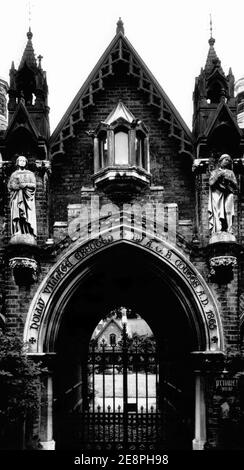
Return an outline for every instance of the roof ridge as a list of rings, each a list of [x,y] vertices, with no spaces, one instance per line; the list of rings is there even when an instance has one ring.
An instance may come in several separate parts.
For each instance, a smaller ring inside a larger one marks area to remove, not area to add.
[[[104,77],[111,73],[113,62],[109,61],[109,56],[118,45],[116,52],[119,58],[122,53],[122,44],[128,49],[128,52],[134,56],[135,62],[142,69],[142,73],[146,76],[151,85],[147,91],[155,95],[158,102],[157,106],[161,111],[162,119],[164,120],[164,114],[168,108],[168,112],[172,114],[171,119],[171,136],[175,136],[174,131],[174,126],[178,126],[182,131],[182,135],[178,132],[176,138],[181,141],[182,151],[189,152],[185,149],[185,145],[191,145],[192,139],[192,133],[178,111],[173,104],[168,96],[140,56],[134,48],[126,36],[122,32],[118,32],[114,37],[98,61],[77,93],[68,108],[51,135],[51,146],[59,145],[62,153],[62,141],[73,135],[73,131],[71,115],[76,112],[80,114],[77,120],[84,120],[83,115],[83,107],[81,101],[85,99],[88,103],[85,107],[93,103],[93,96],[90,96],[89,87],[93,95],[93,88],[89,86],[96,77],[96,86],[100,87],[103,79],[102,68],[107,67],[107,71],[104,75]],[[61,134],[64,127],[70,130],[68,134],[67,130],[65,137]],[[168,117],[165,121],[169,122]],[[152,95],[149,99],[154,98]]]

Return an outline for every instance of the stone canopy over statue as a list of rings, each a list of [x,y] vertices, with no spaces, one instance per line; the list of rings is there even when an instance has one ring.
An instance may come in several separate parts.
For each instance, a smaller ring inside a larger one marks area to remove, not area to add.
[[[8,187],[10,194],[11,216],[11,232],[12,238],[25,235],[26,236],[31,236],[36,238],[37,234],[36,213],[35,202],[36,180],[34,173],[26,169],[27,163],[27,158],[22,155],[17,158],[16,162],[17,170],[12,173],[9,180]]]
[[[227,154],[223,154],[218,161],[217,168],[211,172],[209,182],[209,202],[208,206],[209,218],[209,228],[211,237],[214,233],[225,232],[232,234],[233,232],[234,204],[234,195],[237,191],[237,181],[234,173],[232,169],[232,158]]]

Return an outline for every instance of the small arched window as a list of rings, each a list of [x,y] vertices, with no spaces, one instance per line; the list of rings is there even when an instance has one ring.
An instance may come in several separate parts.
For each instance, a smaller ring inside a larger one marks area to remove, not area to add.
[[[124,131],[121,130],[115,133],[115,164],[118,165],[128,165],[129,161],[129,144],[128,135],[129,134]]]
[[[110,345],[112,346],[116,346],[116,336],[113,332],[111,335],[110,333]]]
[[[222,86],[220,82],[215,82],[210,85],[210,86],[207,93],[207,100],[210,100],[210,103],[216,104],[220,102],[221,98],[222,95],[224,91]]]
[[[107,135],[105,132],[101,134],[99,140],[99,167],[102,168],[108,166],[108,152],[107,139]]]
[[[136,135],[135,145],[136,155],[136,165],[140,167],[145,169],[146,167],[146,160],[145,141],[145,135],[142,134],[144,133],[138,132]]]

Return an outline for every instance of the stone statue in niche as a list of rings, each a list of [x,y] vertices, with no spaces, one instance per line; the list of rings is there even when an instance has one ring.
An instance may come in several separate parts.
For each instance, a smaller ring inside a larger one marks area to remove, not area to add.
[[[208,206],[209,218],[209,225],[210,235],[220,232],[224,232],[233,233],[234,202],[234,195],[237,191],[237,181],[234,173],[232,169],[232,158],[227,154],[222,154],[218,161],[217,168],[211,172],[209,182],[209,202]]]
[[[28,161],[25,156],[22,155],[17,158],[16,162],[17,170],[12,173],[9,180],[8,187],[10,194],[11,216],[11,234],[13,238],[16,235],[31,235],[36,238],[37,234],[36,213],[35,202],[36,180],[34,173],[26,169]]]

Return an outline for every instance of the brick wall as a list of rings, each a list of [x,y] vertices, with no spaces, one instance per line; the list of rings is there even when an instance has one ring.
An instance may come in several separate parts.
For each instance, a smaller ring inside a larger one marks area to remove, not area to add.
[[[93,173],[93,140],[85,132],[89,130],[95,129],[99,122],[104,120],[120,100],[128,107],[135,117],[143,120],[149,130],[151,172],[152,176],[152,185],[162,185],[165,189],[165,203],[179,203],[179,216],[183,219],[192,219],[194,202],[193,189],[193,182],[190,159],[186,156],[179,153],[179,147],[175,140],[168,137],[169,129],[165,123],[159,121],[159,110],[148,104],[146,95],[137,89],[137,85],[134,79],[128,76],[122,66],[118,66],[114,76],[106,79],[105,90],[95,94],[95,106],[88,108],[85,112],[85,121],[76,125],[75,130],[76,137],[68,140],[65,144],[65,155],[55,157],[53,164],[52,187],[52,208],[53,220],[67,220],[67,207],[68,203],[80,203],[80,190],[82,186],[93,186],[91,177]]]
[[[65,154],[54,157],[52,174],[50,178],[37,172],[36,206],[38,230],[38,244],[44,244],[50,233],[55,221],[67,221],[67,205],[72,204],[81,204],[81,187],[93,188],[93,141],[85,132],[96,128],[100,121],[104,120],[120,100],[128,107],[135,117],[142,119],[149,130],[150,154],[150,162],[152,178],[152,185],[164,187],[159,191],[144,190],[131,197],[130,202],[137,202],[143,204],[150,202],[177,203],[179,211],[180,230],[189,243],[192,238],[194,225],[195,205],[196,203],[190,157],[179,153],[179,147],[175,140],[169,137],[168,125],[159,120],[159,110],[148,104],[147,96],[143,92],[138,90],[136,81],[127,74],[127,70],[121,64],[114,67],[115,75],[105,79],[105,89],[96,93],[94,106],[87,108],[84,113],[85,120],[75,125],[75,137],[65,142],[64,146]],[[223,325],[226,348],[233,353],[238,352],[240,347],[239,296],[244,293],[244,281],[243,268],[239,271],[235,267],[233,280],[229,284],[219,285],[211,282],[205,251],[200,249],[197,256],[191,258],[192,262],[207,282],[218,304]],[[17,287],[7,264],[2,264],[0,275],[1,290],[4,300],[4,310],[7,320],[7,327],[22,335],[26,317],[31,301],[41,282],[56,261],[56,258],[41,260],[41,270],[38,282],[30,287]],[[209,172],[198,176],[199,231],[200,245],[206,246],[209,239],[208,216]],[[210,379],[207,390],[208,440],[210,447],[215,446],[218,441],[218,431],[220,423],[218,397],[213,397],[213,378]],[[10,237],[10,214],[8,193],[5,186],[4,210],[0,213],[1,232],[0,237],[0,261],[4,262],[4,250]],[[235,222],[235,232],[239,229],[238,240],[243,241],[243,212],[244,198],[242,188],[243,181],[241,176],[239,200],[236,198],[235,210],[238,215]],[[111,202],[111,198],[101,192],[92,192],[99,195],[101,205]],[[120,207],[122,200],[118,193],[113,200]],[[90,200],[90,194],[83,192],[83,202]],[[62,238],[65,234],[65,230],[62,226]]]

